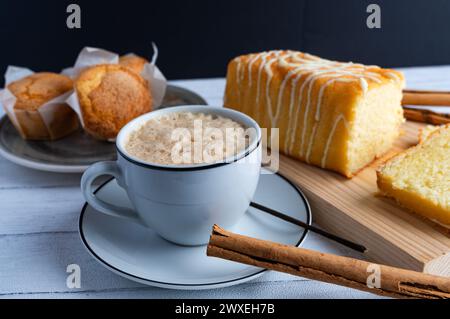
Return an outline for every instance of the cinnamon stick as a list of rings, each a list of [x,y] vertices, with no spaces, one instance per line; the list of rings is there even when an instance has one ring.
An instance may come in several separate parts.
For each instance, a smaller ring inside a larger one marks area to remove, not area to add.
[[[340,285],[385,296],[400,298],[420,298],[439,299],[450,298],[450,278],[441,277],[388,266],[375,264],[352,258],[328,254],[253,238],[229,232],[215,225],[207,249],[207,255],[283,272],[311,279]],[[375,279],[370,289],[367,283],[376,271],[380,274],[379,286]]]
[[[425,109],[410,108],[406,106],[403,106],[404,114],[405,118],[412,121],[421,122],[436,125],[440,125],[450,123],[450,114],[438,113]]]
[[[403,93],[402,105],[416,105],[437,106],[450,106],[450,92],[429,91],[409,90],[404,90]]]

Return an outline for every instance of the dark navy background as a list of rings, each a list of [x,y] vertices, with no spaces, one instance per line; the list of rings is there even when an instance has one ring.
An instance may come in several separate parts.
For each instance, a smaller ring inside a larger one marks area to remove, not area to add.
[[[290,49],[301,50],[328,58],[366,63],[392,67],[420,65],[450,64],[450,1],[446,0],[224,0],[159,0],[139,1],[133,0],[111,1],[43,1],[1,0],[0,5],[0,36],[2,40],[0,51],[0,74],[10,64],[30,67],[37,71],[46,70],[57,71],[73,63],[79,50],[86,45],[99,47],[122,53],[131,52],[151,56],[151,41],[156,41],[160,50],[159,66],[169,79],[225,76],[227,62],[234,56],[246,53],[272,49]],[[66,8],[69,3],[79,3],[82,13],[82,28],[70,30],[66,26]],[[380,4],[382,12],[382,29],[368,29],[366,25],[366,7],[371,3]]]

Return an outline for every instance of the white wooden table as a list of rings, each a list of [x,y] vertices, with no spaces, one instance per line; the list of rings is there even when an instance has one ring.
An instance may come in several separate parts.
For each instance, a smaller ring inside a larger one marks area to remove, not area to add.
[[[36,171],[15,165],[0,156],[0,297],[5,298],[376,298],[372,294],[274,272],[268,272],[256,280],[236,286],[222,289],[195,291],[168,290],[146,286],[130,281],[112,273],[94,260],[85,250],[78,236],[77,229],[78,216],[84,203],[79,187],[80,174],[59,174]],[[414,88],[450,90],[450,66],[405,69],[409,87]],[[221,105],[225,81],[221,79],[210,79],[174,81],[172,83],[192,90],[200,94],[212,105]],[[344,255],[358,257],[358,254],[320,237],[310,233],[304,246],[311,249]],[[66,285],[66,266],[75,263],[81,267],[81,288],[69,289]]]

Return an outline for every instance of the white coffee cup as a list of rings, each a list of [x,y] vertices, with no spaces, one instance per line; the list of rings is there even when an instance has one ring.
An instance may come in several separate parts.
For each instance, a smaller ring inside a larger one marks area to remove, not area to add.
[[[243,113],[230,109],[219,107],[199,105],[190,105],[162,109],[145,114],[131,121],[121,129],[116,140],[117,161],[107,161],[94,163],[84,172],[81,182],[81,188],[86,201],[94,208],[103,213],[133,221],[152,229],[165,239],[181,245],[202,245],[208,242],[213,224],[218,224],[226,229],[232,227],[246,211],[256,189],[260,173],[261,159],[261,129],[253,119]],[[246,126],[254,129],[255,135],[246,149],[235,156],[222,162],[187,165],[165,165],[146,162],[127,153],[125,147],[129,134],[149,120],[173,112],[185,112],[213,114],[229,118]],[[93,194],[92,183],[100,175],[110,175],[116,178],[117,182],[127,193],[134,210],[113,205],[100,199]]]

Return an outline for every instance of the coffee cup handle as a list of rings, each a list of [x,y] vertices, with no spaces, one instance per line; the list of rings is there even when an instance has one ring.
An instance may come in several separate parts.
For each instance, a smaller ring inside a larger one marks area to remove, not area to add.
[[[118,206],[108,203],[98,198],[92,190],[92,182],[98,177],[104,175],[110,175],[117,179],[115,180],[122,181],[122,175],[115,161],[101,161],[103,162],[98,162],[90,166],[83,174],[81,180],[81,189],[84,197],[89,204],[95,209],[103,213],[111,216],[123,218],[143,225],[143,223],[136,213],[132,209]]]

